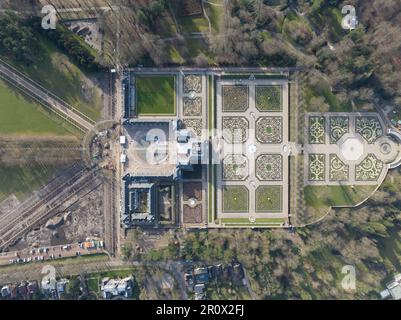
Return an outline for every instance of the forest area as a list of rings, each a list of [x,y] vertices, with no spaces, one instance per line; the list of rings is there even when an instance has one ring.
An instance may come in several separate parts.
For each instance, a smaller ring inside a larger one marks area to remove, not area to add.
[[[225,7],[205,5],[203,12],[192,15],[182,11],[184,0],[127,0],[109,1],[103,0],[65,1],[58,0],[51,2],[63,8],[73,7],[90,8],[101,5],[113,7],[106,13],[100,13],[102,31],[112,44],[104,47],[110,57],[117,49],[122,66],[172,66],[176,65],[207,66],[255,66],[278,67],[301,67],[306,76],[306,84],[318,82],[322,77],[341,101],[351,100],[358,107],[368,109],[375,97],[385,104],[401,105],[401,35],[398,31],[401,12],[401,2],[394,0],[351,1],[333,0],[227,0]],[[76,61],[87,61],[97,67],[89,52],[66,33],[61,37],[60,29],[47,34],[48,38],[76,57]],[[357,10],[359,24],[357,30],[345,31],[341,27],[343,4],[354,5]],[[34,8],[50,3],[46,0],[9,1],[9,8],[18,7]],[[23,34],[30,31],[21,27],[21,56],[28,45]],[[2,46],[9,47],[13,42],[5,35]],[[209,29],[203,25],[210,21]]]

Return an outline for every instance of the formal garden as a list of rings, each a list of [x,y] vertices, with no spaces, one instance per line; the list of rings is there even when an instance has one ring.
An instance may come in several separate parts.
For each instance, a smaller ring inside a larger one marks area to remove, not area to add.
[[[260,143],[269,144],[278,144],[282,143],[282,116],[272,116],[270,117],[260,117],[256,122],[256,138]]]
[[[222,85],[222,96],[223,112],[243,112],[247,110],[249,105],[249,90],[248,86],[240,85]]]
[[[277,85],[258,85],[255,87],[256,103],[256,108],[261,112],[278,112],[282,111],[282,90],[281,86]]]
[[[337,143],[345,134],[349,132],[349,117],[341,116],[330,116],[329,120],[330,126],[330,143],[333,144]]]
[[[379,177],[383,168],[383,162],[378,159],[377,158],[374,154],[368,154],[366,158],[358,165],[356,167],[355,175],[355,179],[358,181],[376,181]]]
[[[192,129],[197,136],[200,137],[201,137],[202,133],[202,119],[196,118],[187,118],[183,120],[183,122],[184,126],[189,129]]]
[[[325,179],[325,154],[309,154],[309,169],[308,180],[311,181],[324,181]]]
[[[329,159],[330,159],[329,178],[330,181],[347,181],[349,178],[349,166],[344,163],[336,154],[330,154]]]
[[[248,120],[244,117],[222,117],[222,128],[223,132],[222,133],[224,140],[228,143],[244,143],[248,138],[248,131],[249,125]]]
[[[326,118],[323,116],[310,116],[309,119],[309,143],[312,144],[324,144],[326,139],[325,130],[325,126]]]
[[[260,212],[279,213],[282,211],[282,197],[283,199],[282,190],[282,186],[268,186],[262,185],[264,186],[259,186],[256,190],[256,212]]]
[[[356,117],[355,123],[356,131],[356,132],[360,134],[369,144],[372,144],[379,138],[383,135],[383,131],[382,127],[378,118],[374,116],[364,116],[360,117]]]
[[[186,75],[184,78],[184,93],[192,93],[190,92],[201,93],[202,91],[202,78],[201,76],[193,75]]]
[[[259,180],[264,181],[281,181],[283,174],[283,158],[281,154],[264,154],[259,156],[256,160],[256,176]]]
[[[248,177],[249,171],[248,160],[246,156],[235,154],[227,155],[223,160],[223,180],[244,180]]]
[[[184,97],[183,102],[184,100],[183,111],[184,116],[201,116],[202,114],[202,101],[201,97],[193,97],[195,98],[188,97]]]
[[[244,186],[231,186],[233,185],[227,186],[223,186],[223,212],[228,213],[245,213],[249,212],[249,190]]]

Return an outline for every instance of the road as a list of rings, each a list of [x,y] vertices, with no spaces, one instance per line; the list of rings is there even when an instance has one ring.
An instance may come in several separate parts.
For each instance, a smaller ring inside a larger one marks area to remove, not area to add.
[[[81,129],[81,131],[89,131],[93,129],[95,122],[87,116],[40,85],[4,61],[0,59],[0,77],[11,84],[37,100],[43,104],[51,108],[57,114],[77,127]]]
[[[118,242],[119,232],[118,220],[116,217],[119,213],[116,208],[115,203],[115,183],[113,180],[104,182],[103,187],[104,196],[103,197],[104,223],[105,229],[105,233],[104,237],[105,241],[105,248],[111,256],[115,256],[116,252],[118,252]]]

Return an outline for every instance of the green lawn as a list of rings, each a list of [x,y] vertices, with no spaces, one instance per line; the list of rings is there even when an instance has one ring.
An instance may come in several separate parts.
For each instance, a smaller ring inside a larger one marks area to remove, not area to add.
[[[173,115],[176,113],[175,100],[175,76],[136,76],[136,83],[137,113],[140,115]]]
[[[13,193],[19,200],[23,200],[25,196],[47,184],[48,182],[60,167],[53,165],[33,163],[29,165],[25,164],[21,165],[6,166],[2,165],[0,167],[0,178],[1,182],[0,187],[0,202]]]
[[[72,134],[61,124],[61,120],[54,114],[38,104],[27,100],[23,95],[14,90],[1,80],[0,81],[0,134],[15,135],[15,134],[32,135],[50,135],[54,136],[67,135]]]
[[[221,221],[223,223],[228,223],[235,224],[233,223],[247,224],[251,224],[249,225],[256,224],[276,223],[281,223],[285,222],[286,219],[284,218],[257,218],[256,217],[255,222],[249,222],[251,221],[247,218],[222,218]]]
[[[224,11],[224,0],[214,0],[211,2],[218,4],[222,5],[221,6],[217,6],[206,3],[204,4],[210,20],[212,27],[212,31],[215,33],[219,33],[223,19]]]
[[[10,87],[4,82],[0,80],[0,135],[11,136],[52,136],[50,137],[71,135],[71,132],[78,134],[73,128],[52,112],[32,101],[30,101],[21,94]],[[21,200],[25,198],[30,193],[46,185],[48,182],[62,166],[34,162],[28,164],[0,165],[0,202],[10,195],[14,194]]]
[[[183,33],[202,32],[208,32],[209,30],[209,25],[207,19],[201,16],[189,16],[185,17],[180,17],[179,19],[179,23],[183,32]]]
[[[256,191],[256,212],[282,212],[282,186],[259,186]]]
[[[16,68],[43,86],[47,89],[60,97],[77,109],[89,117],[94,120],[100,119],[100,112],[102,104],[100,90],[92,84],[85,73],[78,67],[64,54],[48,41],[42,37],[39,37],[40,55],[35,56],[35,63],[29,66],[23,64],[15,63],[10,59],[3,57],[5,59]]]
[[[256,86],[256,106],[258,110],[263,111],[282,111],[282,93],[281,86],[275,85],[271,85],[269,86]]]
[[[316,209],[327,207],[336,206],[353,206],[357,204],[368,197],[375,190],[376,186],[355,186],[353,189],[352,186],[308,186],[304,188],[305,200],[307,206],[310,206]]]
[[[223,212],[249,212],[249,193],[248,189],[244,186],[223,186]]]
[[[341,27],[341,22],[344,16],[341,12],[339,8],[328,5],[321,6],[321,3],[325,0],[320,0],[318,1],[314,1],[313,5],[308,12],[309,19],[316,29],[321,30],[326,26],[328,27],[328,40],[336,42],[340,41],[344,36],[347,32]]]

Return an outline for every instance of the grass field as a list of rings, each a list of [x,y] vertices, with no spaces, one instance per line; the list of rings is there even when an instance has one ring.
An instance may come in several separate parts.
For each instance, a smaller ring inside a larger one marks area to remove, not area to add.
[[[275,85],[274,86],[270,85],[271,86],[256,86],[256,106],[258,110],[263,111],[282,111],[282,91],[281,86]]]
[[[355,186],[353,189],[352,186],[308,186],[304,188],[306,205],[312,207],[316,209],[321,208],[335,206],[353,206],[357,204],[368,197],[376,188],[376,186]]]
[[[256,212],[282,212],[282,186],[259,186],[256,191]]]
[[[50,111],[45,110],[45,108],[36,103],[29,101],[16,91],[12,89],[4,82],[0,79],[0,134],[13,135],[19,134],[28,135],[50,135],[54,136],[67,135],[72,134],[58,122],[54,121],[56,116]]]
[[[0,185],[0,202],[13,193],[19,200],[23,200],[25,196],[34,191],[47,184],[52,177],[60,168],[54,165],[34,163],[28,165],[0,166],[0,179],[2,183]]]
[[[175,77],[171,76],[136,76],[136,83],[137,111],[139,115],[173,115],[176,113],[175,100]]]
[[[47,137],[68,136],[74,134],[79,135],[79,133],[57,116],[40,105],[32,101],[30,101],[21,94],[10,87],[4,82],[0,80],[0,136],[17,138],[21,136],[38,137]],[[44,164],[37,162],[33,162],[28,164],[0,165],[0,202],[13,193],[19,200],[23,200],[30,193],[46,185],[51,178],[66,165]]]
[[[243,186],[224,186],[223,189],[223,212],[249,212],[249,192],[247,188]]]
[[[50,91],[57,95],[76,108],[94,120],[100,119],[101,101],[101,91],[92,82],[83,71],[80,70],[76,65],[72,63],[66,55],[62,53],[52,44],[43,38],[39,38],[40,54],[35,57],[35,63],[29,66],[21,64],[16,64],[10,59],[3,58],[15,67]]]
[[[221,27],[222,21],[224,21],[224,0],[213,0],[213,3],[221,5],[219,6],[213,5],[206,3],[205,4],[205,8],[208,14],[211,24],[213,33],[217,33],[220,31]]]

